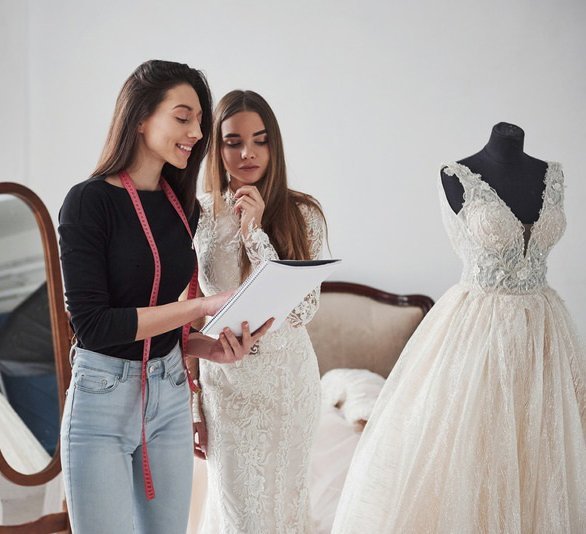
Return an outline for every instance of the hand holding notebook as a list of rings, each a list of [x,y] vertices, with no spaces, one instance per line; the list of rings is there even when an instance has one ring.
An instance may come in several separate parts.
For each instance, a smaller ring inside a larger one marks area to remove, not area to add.
[[[251,273],[226,303],[210,320],[201,331],[204,335],[219,335],[224,327],[228,327],[237,335],[241,335],[241,323],[248,320],[252,333],[272,317],[276,318],[270,330],[278,329],[289,314],[303,299],[335,270],[341,260],[271,260],[264,262]]]

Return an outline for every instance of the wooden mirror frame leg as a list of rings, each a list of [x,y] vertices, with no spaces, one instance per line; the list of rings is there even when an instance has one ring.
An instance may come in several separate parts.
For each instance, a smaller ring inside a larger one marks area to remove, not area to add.
[[[7,526],[0,526],[0,533],[5,534],[71,534],[71,528],[69,523],[68,516],[66,512],[49,514],[31,522],[19,525]]]

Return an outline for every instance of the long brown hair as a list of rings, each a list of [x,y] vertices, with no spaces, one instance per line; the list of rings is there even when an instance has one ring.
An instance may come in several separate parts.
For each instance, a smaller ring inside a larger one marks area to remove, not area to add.
[[[212,100],[209,86],[203,73],[187,65],[169,61],[151,60],[143,63],[131,74],[124,84],[117,99],[115,109],[105,145],[102,154],[92,177],[114,175],[130,166],[137,151],[139,136],[138,130],[140,122],[148,118],[165,98],[167,91],[178,85],[186,83],[192,86],[198,96],[202,110],[201,130],[203,137],[195,144],[185,169],[179,169],[168,163],[164,164],[162,173],[175,191],[187,214],[192,216],[196,205],[196,183],[202,161],[208,151],[212,121]]]
[[[310,245],[307,225],[298,205],[304,204],[317,210],[325,221],[323,211],[318,201],[309,195],[288,188],[285,158],[283,144],[279,126],[274,112],[263,97],[252,91],[234,90],[225,95],[218,104],[214,112],[211,146],[206,164],[205,179],[205,190],[212,193],[214,202],[214,217],[218,214],[224,202],[222,196],[229,186],[228,176],[222,159],[221,152],[223,142],[221,128],[223,121],[241,111],[250,111],[258,113],[264,124],[266,131],[270,157],[266,173],[255,185],[258,189],[265,203],[261,224],[281,259],[310,259]],[[242,279],[250,273],[250,262],[243,246],[241,252]]]

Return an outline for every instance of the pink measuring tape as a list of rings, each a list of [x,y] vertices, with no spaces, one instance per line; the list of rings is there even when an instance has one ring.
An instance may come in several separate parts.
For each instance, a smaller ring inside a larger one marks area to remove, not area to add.
[[[154,261],[154,276],[150,299],[149,306],[156,306],[161,278],[161,265],[158,250],[136,188],[130,176],[126,171],[122,171],[119,175],[122,184],[129,194],[143,230],[152,252]],[[147,448],[145,415],[146,405],[146,377],[147,363],[150,354],[151,338],[146,338],[144,342],[141,375],[142,445],[142,456],[145,491],[148,500],[154,499],[155,494]],[[192,241],[193,235],[186,216],[180,202],[174,192],[165,179],[161,177],[159,183],[167,198],[181,219]],[[196,297],[198,284],[198,271],[197,259],[195,269],[189,284],[187,299]],[[182,327],[182,349],[184,361],[190,327],[189,323]],[[187,365],[185,365],[185,369],[188,374],[188,380],[191,391],[195,393],[198,391],[190,375]]]

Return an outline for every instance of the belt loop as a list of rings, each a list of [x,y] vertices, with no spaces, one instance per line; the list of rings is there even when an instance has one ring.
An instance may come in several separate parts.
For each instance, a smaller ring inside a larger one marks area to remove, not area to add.
[[[173,366],[173,352],[171,352],[165,357],[161,358],[162,374],[162,379],[167,378],[169,371]]]
[[[160,359],[161,364],[162,368],[162,379],[167,378],[169,371],[175,367],[175,357],[176,345],[168,354]]]
[[[121,378],[120,379],[121,382],[125,382],[127,380],[128,376],[129,369],[130,365],[130,361],[128,360],[124,360],[124,361]]]
[[[74,336],[69,352],[69,362],[71,367],[73,367],[74,357],[75,359],[75,353],[77,346],[77,338]]]

